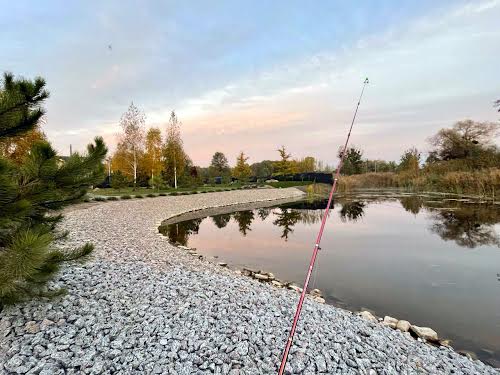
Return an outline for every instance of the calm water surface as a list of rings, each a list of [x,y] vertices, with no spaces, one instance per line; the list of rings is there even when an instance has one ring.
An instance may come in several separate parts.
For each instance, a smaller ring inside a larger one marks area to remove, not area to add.
[[[484,361],[500,366],[500,206],[437,198],[430,196],[398,195],[392,193],[382,196],[366,195],[353,195],[337,199],[329,216],[312,286],[322,290],[328,302],[351,310],[370,309],[380,316],[389,315],[435,329],[441,337],[452,339],[454,348],[473,351]],[[199,253],[209,257],[215,256],[235,267],[245,266],[272,272],[280,279],[302,283],[311,254],[325,202],[300,202],[269,208],[241,211],[172,224],[160,229],[171,241],[197,248]]]

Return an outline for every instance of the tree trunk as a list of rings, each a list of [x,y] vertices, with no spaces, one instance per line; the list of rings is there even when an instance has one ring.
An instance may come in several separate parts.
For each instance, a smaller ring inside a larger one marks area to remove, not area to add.
[[[137,171],[137,161],[136,152],[135,149],[133,153],[134,157],[134,163],[133,167],[134,171],[134,187],[133,189],[135,192],[136,188]]]

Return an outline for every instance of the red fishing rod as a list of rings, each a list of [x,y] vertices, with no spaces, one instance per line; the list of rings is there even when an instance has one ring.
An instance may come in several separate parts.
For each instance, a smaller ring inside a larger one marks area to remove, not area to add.
[[[333,197],[337,187],[337,183],[346,154],[348,144],[356,117],[366,85],[369,83],[368,78],[366,78],[363,84],[362,90],[354,114],[349,130],[342,152],[340,161],[337,167],[331,190],[330,191],[328,202],[324,211],[319,232],[317,236],[309,266],[294,317],[292,326],[286,344],[278,374],[283,375],[287,361],[290,349],[292,345],[294,336],[301,312],[307,289],[317,256],[318,252],[320,249],[320,243]]]

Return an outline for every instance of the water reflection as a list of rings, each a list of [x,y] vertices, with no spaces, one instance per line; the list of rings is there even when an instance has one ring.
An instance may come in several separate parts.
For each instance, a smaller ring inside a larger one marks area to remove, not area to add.
[[[302,216],[300,211],[287,208],[280,208],[280,212],[276,212],[276,218],[273,222],[273,224],[282,228],[282,233],[281,238],[284,238],[286,242],[288,239],[288,235],[293,231],[293,227],[300,221]]]
[[[221,215],[216,215],[211,217],[212,220],[216,227],[220,229],[226,227],[229,222],[231,218],[231,214],[219,214]]]
[[[355,222],[364,217],[367,204],[383,204],[392,201],[398,201],[405,210],[414,215],[418,215],[424,211],[430,213],[430,219],[433,221],[429,227],[430,232],[439,235],[444,241],[453,241],[461,247],[472,248],[484,245],[500,247],[500,237],[496,231],[494,225],[500,222],[500,210],[494,207],[468,203],[464,204],[459,202],[446,202],[446,208],[436,207],[436,201],[427,201],[419,196],[404,196],[392,199],[368,198],[363,200],[339,199],[335,202],[340,204],[339,216],[342,222]],[[303,201],[284,205],[278,208],[260,208],[256,210],[248,210],[211,216],[210,219],[218,229],[226,228],[232,218],[238,225],[239,231],[245,237],[251,230],[252,222],[257,219],[263,223],[272,213],[274,217],[273,224],[281,229],[281,238],[287,241],[298,223],[313,225],[321,221],[324,207],[326,201]],[[159,231],[167,236],[171,242],[185,245],[188,241],[190,235],[198,233],[199,227],[203,219],[197,219],[161,227]]]
[[[349,201],[342,204],[342,207],[339,213],[341,218],[342,222],[350,221],[354,221],[354,222],[363,217],[364,213],[364,208],[366,205],[366,203],[359,201]]]
[[[403,207],[406,211],[416,215],[418,214],[423,206],[424,202],[422,198],[418,196],[406,196],[400,198],[400,202]]]
[[[263,221],[271,214],[272,210],[272,208],[261,208],[257,210],[257,213],[260,219]]]
[[[240,211],[233,214],[233,218],[237,221],[239,228],[240,233],[244,236],[246,236],[247,232],[250,231],[251,224],[254,219],[254,212],[249,210],[245,211]]]
[[[198,219],[195,219],[177,223],[165,226],[160,226],[159,230],[162,234],[167,236],[170,242],[186,246],[188,242],[189,236],[192,234],[197,234],[199,230],[200,225],[203,221],[203,217]]]
[[[438,234],[444,241],[452,240],[461,247],[474,248],[483,245],[492,245],[500,247],[500,239],[493,226],[500,221],[500,214],[498,210],[494,210],[478,207],[474,208],[468,207],[466,208],[460,208],[449,210],[442,210],[432,213],[432,217],[435,222],[430,228],[432,232]]]

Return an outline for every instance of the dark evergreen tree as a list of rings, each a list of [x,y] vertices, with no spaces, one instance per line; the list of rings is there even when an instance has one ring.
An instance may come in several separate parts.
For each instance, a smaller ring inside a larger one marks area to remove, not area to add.
[[[80,200],[85,194],[88,187],[102,180],[104,171],[103,162],[107,149],[101,137],[97,137],[94,144],[90,144],[85,155],[74,153],[65,163],[47,141],[36,141],[20,164],[15,164],[0,156],[0,306],[34,295],[49,295],[54,292],[47,291],[44,284],[58,269],[61,262],[78,258],[91,252],[93,247],[90,243],[72,251],[60,251],[53,245],[53,241],[68,234],[56,231],[56,225],[63,217],[52,212]],[[5,74],[0,91],[0,140],[24,134],[37,126],[44,115],[43,104],[50,94],[45,90],[45,81],[39,77],[34,80],[15,79],[12,74]]]

